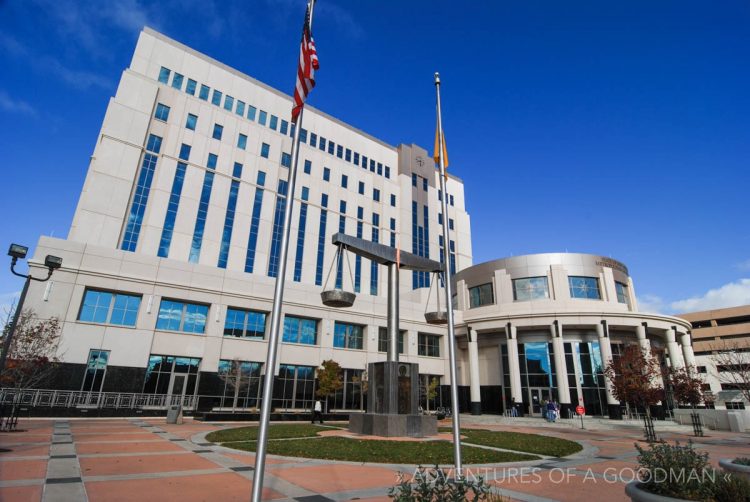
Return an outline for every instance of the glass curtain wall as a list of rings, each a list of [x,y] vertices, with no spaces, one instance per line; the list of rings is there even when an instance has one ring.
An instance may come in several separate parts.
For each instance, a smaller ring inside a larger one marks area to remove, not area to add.
[[[278,377],[274,385],[273,394],[273,407],[280,409],[302,409],[311,410],[315,401],[314,391],[315,387],[315,367],[311,366],[291,365],[281,364]]]
[[[261,371],[262,363],[234,360],[219,360],[218,375],[223,383],[223,396],[221,408],[243,409],[256,408],[260,406]]]
[[[364,371],[359,369],[343,369],[342,379],[344,386],[329,398],[329,409],[346,410],[363,410],[365,405],[364,396],[362,392],[362,380]]]

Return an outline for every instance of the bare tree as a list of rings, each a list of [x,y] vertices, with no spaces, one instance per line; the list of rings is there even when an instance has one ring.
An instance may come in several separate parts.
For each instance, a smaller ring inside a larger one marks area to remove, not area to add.
[[[746,402],[750,402],[750,348],[736,343],[730,343],[725,341],[720,344],[716,344],[711,347],[712,352],[711,359],[716,369],[715,377],[726,387],[731,387],[739,391]]]
[[[5,369],[0,377],[0,386],[18,388],[35,388],[45,383],[55,372],[59,360],[57,356],[61,332],[61,321],[56,317],[45,319],[39,319],[31,309],[24,309],[18,319],[14,335],[9,348]],[[11,323],[6,322],[2,332],[3,342],[10,331]]]

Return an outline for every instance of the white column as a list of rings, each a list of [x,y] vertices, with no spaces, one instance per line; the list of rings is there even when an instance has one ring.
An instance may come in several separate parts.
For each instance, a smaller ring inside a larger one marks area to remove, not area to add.
[[[568,381],[567,369],[564,351],[563,330],[562,325],[556,320],[550,327],[553,350],[553,355],[555,364],[559,403],[563,409],[569,407],[571,403]]]
[[[509,323],[506,326],[507,347],[511,390],[511,397],[519,404],[523,402],[520,369],[518,352],[517,331],[516,327]]]
[[[691,341],[691,337],[690,333],[680,333],[680,338],[684,359],[686,365],[693,370],[697,369],[696,368],[696,363]]]
[[[602,363],[605,369],[611,362],[612,360],[612,355],[611,342],[609,336],[608,326],[606,326],[606,321],[602,321],[602,323],[596,325]],[[608,405],[619,405],[619,401],[614,396],[612,389],[612,383],[605,375],[605,386]]]
[[[472,415],[481,415],[481,400],[479,374],[478,341],[478,333],[472,329],[468,329],[468,352],[470,375],[470,391],[471,411]]]
[[[666,329],[665,336],[668,353],[672,369],[677,370],[685,367],[683,355],[677,342],[676,341],[676,332],[674,328]]]
[[[651,349],[650,342],[646,336],[646,322],[636,326],[636,333],[639,345],[643,351],[645,351],[650,354]]]

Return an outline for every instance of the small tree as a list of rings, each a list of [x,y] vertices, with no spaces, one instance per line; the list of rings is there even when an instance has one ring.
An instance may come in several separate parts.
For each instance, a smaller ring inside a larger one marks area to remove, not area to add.
[[[726,386],[730,386],[740,391],[743,398],[746,402],[750,402],[750,348],[734,343],[729,343],[725,342],[711,347],[713,352],[711,359],[716,368],[716,376],[719,381]]]
[[[426,389],[426,408],[428,413],[429,411],[430,401],[436,397],[437,397],[437,390],[439,386],[439,382],[437,378],[433,377],[430,381]]]
[[[703,381],[694,375],[690,368],[684,366],[683,368],[673,369],[668,373],[668,379],[671,387],[674,400],[678,404],[689,405],[692,409],[703,402],[703,391],[702,389]]]
[[[38,319],[32,309],[24,309],[19,316],[13,337],[11,341],[6,361],[6,366],[0,378],[0,386],[18,388],[34,388],[44,384],[52,375],[56,369],[56,364],[59,360],[57,356],[57,351],[60,342],[61,324],[57,317],[46,319]],[[11,327],[11,322],[6,322],[2,332],[3,347]]]
[[[622,402],[645,408],[647,416],[650,420],[650,406],[657,404],[664,399],[664,388],[658,383],[662,376],[660,365],[656,357],[652,354],[645,351],[636,345],[627,345],[619,357],[611,360],[604,370],[604,375],[612,384],[612,391],[615,398]]]
[[[328,397],[334,394],[343,387],[343,371],[340,365],[336,362],[332,360],[324,360],[317,372],[318,382],[318,387],[315,393],[317,397],[325,399],[327,408],[328,401]]]

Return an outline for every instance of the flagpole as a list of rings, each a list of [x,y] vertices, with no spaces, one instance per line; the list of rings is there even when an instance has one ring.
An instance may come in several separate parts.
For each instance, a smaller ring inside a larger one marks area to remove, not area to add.
[[[445,149],[441,113],[440,87],[441,83],[439,73],[435,72],[434,76],[437,104],[438,152],[440,177],[440,185],[442,193],[441,204],[443,216],[442,220],[444,279],[448,328],[448,342],[451,389],[452,424],[454,459],[456,478],[463,478],[463,473],[460,436],[460,427],[457,378],[457,369],[455,349],[456,343],[452,297],[452,291],[450,261],[448,203],[448,196],[446,188],[446,182]]]
[[[286,274],[290,235],[294,201],[299,154],[300,134],[304,111],[304,105],[300,110],[294,130],[294,135],[292,145],[292,160],[290,169],[281,241],[279,263],[275,284],[267,358],[266,362],[259,430],[252,490],[252,502],[262,502],[262,493],[267,450],[268,432],[272,402],[274,378],[279,342],[279,337],[282,317],[281,312]],[[308,30],[312,25],[313,11],[315,0],[309,0],[308,5],[309,11]]]

